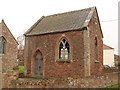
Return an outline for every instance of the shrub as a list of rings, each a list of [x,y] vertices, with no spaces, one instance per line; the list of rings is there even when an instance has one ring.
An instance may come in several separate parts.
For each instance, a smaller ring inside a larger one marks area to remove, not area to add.
[[[20,66],[18,67],[19,69],[19,77],[24,77],[24,70],[25,72],[24,66]]]

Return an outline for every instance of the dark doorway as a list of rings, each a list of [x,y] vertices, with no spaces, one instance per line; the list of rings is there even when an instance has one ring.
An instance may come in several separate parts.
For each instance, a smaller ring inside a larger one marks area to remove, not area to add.
[[[34,76],[37,77],[42,77],[43,75],[43,58],[41,53],[38,49],[35,54],[34,67]]]

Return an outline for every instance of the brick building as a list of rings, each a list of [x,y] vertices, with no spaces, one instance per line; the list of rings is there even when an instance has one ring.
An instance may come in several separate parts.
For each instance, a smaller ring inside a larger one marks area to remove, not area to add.
[[[103,39],[102,41],[103,36],[101,28],[97,11],[96,7],[91,7],[93,8],[90,8],[68,12],[48,16],[44,16],[37,21],[25,34],[25,59],[26,75],[32,77],[41,77],[45,78],[50,77],[81,77],[93,75],[98,75],[102,73],[103,65]]]
[[[3,82],[1,81],[2,83],[2,87],[5,87],[7,83],[8,82],[9,82],[7,78],[4,78],[5,75],[8,74],[13,71],[13,69],[17,64],[17,46],[18,44],[16,40],[5,23],[3,19],[0,24],[0,69],[1,73],[0,77],[2,77],[2,78],[1,80],[3,79]]]

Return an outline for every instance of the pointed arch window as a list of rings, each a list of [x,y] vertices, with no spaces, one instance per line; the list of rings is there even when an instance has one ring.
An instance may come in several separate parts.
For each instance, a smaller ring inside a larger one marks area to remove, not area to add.
[[[0,54],[4,54],[5,53],[6,41],[4,37],[2,35],[0,38]]]
[[[59,60],[62,61],[69,61],[70,59],[70,46],[66,39],[65,38],[61,40],[59,46]]]

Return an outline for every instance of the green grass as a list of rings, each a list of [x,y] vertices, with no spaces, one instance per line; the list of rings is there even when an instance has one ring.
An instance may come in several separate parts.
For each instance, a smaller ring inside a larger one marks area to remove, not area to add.
[[[101,89],[99,90],[119,90],[120,89],[120,84],[114,84],[116,85],[112,85]],[[118,89],[118,88],[119,88],[119,89]]]
[[[109,86],[106,88],[120,88],[120,84],[114,84],[116,85]]]

